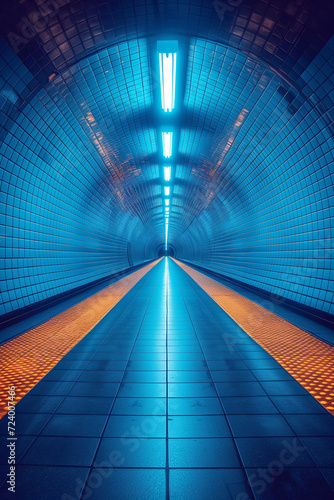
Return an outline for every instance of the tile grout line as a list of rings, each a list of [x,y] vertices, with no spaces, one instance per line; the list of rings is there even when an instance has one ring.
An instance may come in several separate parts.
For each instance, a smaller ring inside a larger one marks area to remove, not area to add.
[[[169,377],[168,368],[168,310],[169,286],[169,271],[168,260],[166,256],[165,269],[167,270],[166,291],[166,470],[166,500],[169,500],[170,497],[169,492],[169,444],[168,423],[168,375]]]

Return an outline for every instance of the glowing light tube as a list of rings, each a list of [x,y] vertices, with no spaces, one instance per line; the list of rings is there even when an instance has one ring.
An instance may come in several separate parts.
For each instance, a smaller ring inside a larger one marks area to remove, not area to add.
[[[176,71],[176,65],[178,45],[178,41],[169,41],[159,41],[157,46],[159,54],[160,81],[161,91],[161,99],[162,107],[165,112],[171,112],[175,105],[175,93]]]
[[[165,168],[164,166],[164,180],[167,182],[171,180],[171,168],[170,166],[166,166]]]
[[[162,132],[163,152],[164,157],[166,158],[170,158],[172,154],[172,132]]]

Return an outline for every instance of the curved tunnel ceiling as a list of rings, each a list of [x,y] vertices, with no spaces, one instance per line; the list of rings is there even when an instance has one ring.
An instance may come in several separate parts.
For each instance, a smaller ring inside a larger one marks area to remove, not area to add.
[[[12,206],[11,218],[17,209],[39,214],[38,229],[27,216],[24,223],[13,224],[13,239],[24,229],[38,233],[44,224],[56,228],[49,240],[43,236],[43,250],[31,244],[12,252],[11,259],[27,257],[27,247],[37,251],[29,258],[40,259],[38,267],[45,266],[44,284],[31,300],[26,289],[20,296],[19,276],[5,299],[6,312],[126,267],[130,242],[135,264],[156,256],[164,240],[163,195],[161,127],[173,127],[175,153],[169,164],[173,166],[169,240],[179,257],[330,313],[333,292],[328,254],[331,238],[330,209],[333,205],[332,185],[333,159],[334,77],[333,2],[304,0],[288,1],[240,0],[212,1],[113,1],[25,0],[8,3],[2,10],[1,107],[3,174],[7,206]],[[158,38],[178,39],[179,53],[175,112],[169,115],[161,110],[156,45]],[[50,263],[46,250],[59,250]],[[37,263],[26,262],[34,270],[28,277],[35,276]],[[20,189],[17,205],[9,200]],[[24,188],[27,181],[33,186],[34,193]],[[51,275],[53,287],[45,286]]]

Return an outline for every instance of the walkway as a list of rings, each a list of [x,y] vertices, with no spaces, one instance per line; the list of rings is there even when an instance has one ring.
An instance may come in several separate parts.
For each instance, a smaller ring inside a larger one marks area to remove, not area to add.
[[[334,418],[258,344],[246,333],[173,261],[164,259],[145,275],[101,321],[18,403],[16,417],[17,498],[58,500],[151,500],[267,500],[278,499],[329,500],[334,498],[334,457]],[[2,480],[8,472],[8,450],[4,443],[0,450]],[[0,493],[1,499],[14,498],[3,483]],[[7,437],[7,417],[0,420],[0,432]],[[252,486],[248,488],[247,475]]]

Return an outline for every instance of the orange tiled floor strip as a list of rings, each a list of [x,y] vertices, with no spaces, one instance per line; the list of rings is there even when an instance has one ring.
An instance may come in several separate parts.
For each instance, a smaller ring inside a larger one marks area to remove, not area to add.
[[[16,403],[26,395],[63,357],[67,353],[101,320],[148,271],[158,263],[161,259],[142,268],[56,316],[48,321],[10,341],[0,347],[0,419],[7,413],[8,386],[16,386]]]
[[[198,285],[246,332],[274,358],[311,394],[334,416],[334,348],[328,344],[295,326],[259,305],[186,265],[173,259],[181,268],[191,276]]]

